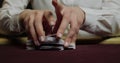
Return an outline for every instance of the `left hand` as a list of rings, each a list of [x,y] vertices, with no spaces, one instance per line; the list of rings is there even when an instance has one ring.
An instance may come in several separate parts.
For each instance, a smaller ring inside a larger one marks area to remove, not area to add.
[[[57,17],[57,21],[54,29],[54,33],[57,33],[57,37],[61,37],[60,38],[63,36],[64,32],[69,24],[70,24],[70,29],[68,34],[66,38],[65,39],[65,43],[64,44],[66,47],[70,45],[71,42],[75,42],[77,38],[77,35],[81,26],[82,25],[85,18],[84,15],[85,15],[83,11],[80,7],[69,7],[64,5],[60,3],[59,4],[57,0],[52,0],[53,5],[55,8],[56,13]]]

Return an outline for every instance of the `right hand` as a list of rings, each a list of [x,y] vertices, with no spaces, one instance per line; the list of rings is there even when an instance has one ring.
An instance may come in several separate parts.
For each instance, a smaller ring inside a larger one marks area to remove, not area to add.
[[[70,30],[69,28],[68,33],[66,37],[65,36],[64,46],[67,47],[71,44],[71,43],[76,42],[77,36],[80,28],[84,22],[85,17],[85,13],[84,12],[80,7],[74,6],[67,6],[59,2],[57,1],[59,0],[52,0],[53,5],[55,8],[56,13],[57,17],[56,25],[53,27],[55,27],[53,31],[53,32],[57,34],[57,37],[61,38],[63,35],[67,27],[70,25]]]
[[[45,40],[45,35],[51,33],[49,31],[51,30],[50,26],[53,25],[51,26],[55,25],[55,18],[54,20],[53,16],[52,12],[51,12],[47,10],[43,11],[44,10],[26,10],[21,13],[20,14],[20,18],[19,16],[20,20],[21,22],[22,20],[23,25],[26,30],[28,34],[28,40],[33,40],[35,45],[38,46],[40,45],[40,42]]]

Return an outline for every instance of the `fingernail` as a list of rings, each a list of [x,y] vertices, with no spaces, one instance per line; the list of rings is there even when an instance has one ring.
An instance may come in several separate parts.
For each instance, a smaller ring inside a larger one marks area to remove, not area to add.
[[[45,40],[44,36],[41,36],[40,39],[41,41],[45,41]]]
[[[58,33],[58,37],[61,38],[62,36],[62,34],[60,33]]]
[[[68,42],[65,42],[64,46],[65,45],[66,48],[69,44],[68,43]]]
[[[52,21],[50,24],[53,26],[54,24],[55,26],[55,22]]]

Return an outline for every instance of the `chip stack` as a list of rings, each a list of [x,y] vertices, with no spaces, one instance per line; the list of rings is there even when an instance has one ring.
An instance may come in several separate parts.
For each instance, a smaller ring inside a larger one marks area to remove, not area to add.
[[[34,42],[32,40],[28,40],[28,42],[26,44],[27,48],[26,46],[27,50],[56,50],[60,51],[65,50],[69,50],[76,49],[76,47],[75,43],[71,43],[68,47],[64,47],[64,40],[59,38],[59,39],[55,37],[50,36],[46,36],[46,38],[44,42],[43,43],[42,41],[40,46],[35,46]]]

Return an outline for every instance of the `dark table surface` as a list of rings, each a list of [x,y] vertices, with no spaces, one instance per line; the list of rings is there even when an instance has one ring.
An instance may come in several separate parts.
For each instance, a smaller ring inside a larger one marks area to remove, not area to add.
[[[1,45],[0,48],[0,63],[120,63],[120,45],[107,45],[93,44],[87,45],[88,44],[84,45],[77,45],[77,49],[76,50],[72,50],[58,51],[28,51],[24,48],[26,47],[11,45]]]

